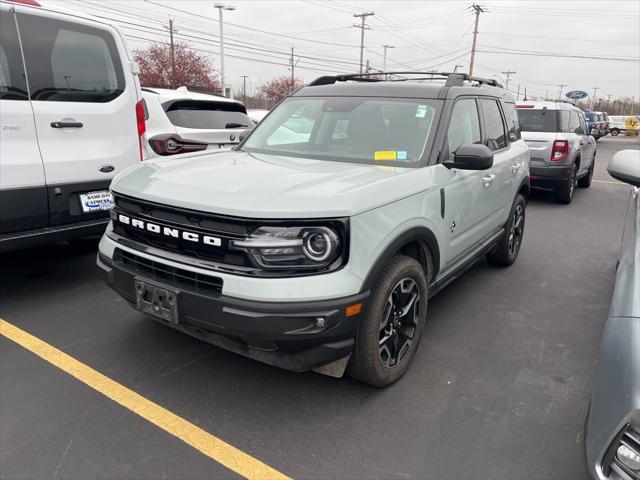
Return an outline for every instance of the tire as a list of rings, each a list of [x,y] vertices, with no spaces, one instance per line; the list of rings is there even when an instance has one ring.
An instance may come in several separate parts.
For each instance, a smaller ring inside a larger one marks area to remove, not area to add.
[[[555,202],[563,204],[567,204],[571,203],[574,195],[576,183],[576,165],[573,163],[570,175],[566,182],[563,186],[556,189],[555,194]]]
[[[417,260],[403,255],[399,255],[392,258],[383,270],[378,282],[374,288],[368,302],[367,310],[360,324],[356,339],[356,343],[348,368],[349,376],[375,387],[386,387],[398,381],[406,372],[417,350],[425,324],[428,295],[428,289],[425,271]],[[394,309],[401,309],[408,308],[404,316],[394,316]],[[414,294],[407,298],[408,293]],[[387,341],[381,344],[386,337]]]
[[[512,206],[508,220],[505,226],[505,233],[497,245],[487,256],[488,261],[494,265],[506,267],[512,265],[517,258],[522,243],[524,231],[526,212],[526,201],[522,195],[518,194]]]
[[[594,158],[593,158],[591,166],[589,168],[587,175],[581,178],[577,181],[577,186],[581,188],[588,188],[591,186],[595,165],[595,152],[594,154]]]
[[[612,136],[617,136],[620,132],[620,130],[616,128],[612,128],[610,132]]]

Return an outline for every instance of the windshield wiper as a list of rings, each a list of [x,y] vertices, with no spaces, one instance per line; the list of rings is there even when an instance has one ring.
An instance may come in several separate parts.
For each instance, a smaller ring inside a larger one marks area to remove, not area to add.
[[[233,123],[227,123],[225,126],[225,128],[237,128],[248,127],[250,126],[243,124],[239,123],[235,123],[231,122]]]

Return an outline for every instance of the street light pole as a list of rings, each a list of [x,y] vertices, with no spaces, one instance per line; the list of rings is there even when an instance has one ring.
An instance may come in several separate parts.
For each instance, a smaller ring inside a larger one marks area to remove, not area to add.
[[[213,7],[219,9],[219,17],[220,39],[220,63],[221,85],[221,92],[223,96],[226,96],[225,85],[224,52],[224,47],[223,24],[223,10],[234,11],[236,6],[226,5],[222,2],[215,2]]]

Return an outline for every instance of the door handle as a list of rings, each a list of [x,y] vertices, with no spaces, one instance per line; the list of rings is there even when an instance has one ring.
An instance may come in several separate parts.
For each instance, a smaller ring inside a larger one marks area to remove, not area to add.
[[[487,175],[482,178],[482,180],[484,187],[489,187],[495,179],[495,175],[493,174],[489,175]]]
[[[81,128],[83,127],[83,123],[79,122],[58,121],[56,122],[51,122],[50,125],[53,128]]]
[[[512,173],[515,174],[518,172],[521,166],[521,165],[517,163],[513,163],[511,167]]]

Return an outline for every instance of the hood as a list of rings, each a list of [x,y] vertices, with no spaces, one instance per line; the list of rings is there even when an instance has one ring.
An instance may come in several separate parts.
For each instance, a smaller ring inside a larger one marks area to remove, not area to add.
[[[423,168],[401,168],[347,163],[248,153],[240,151],[225,151],[213,153],[186,155],[175,158],[147,161],[122,173],[113,180],[111,187],[114,192],[158,203],[196,210],[235,216],[254,218],[310,218],[351,216],[414,194],[425,189],[431,169]]]

